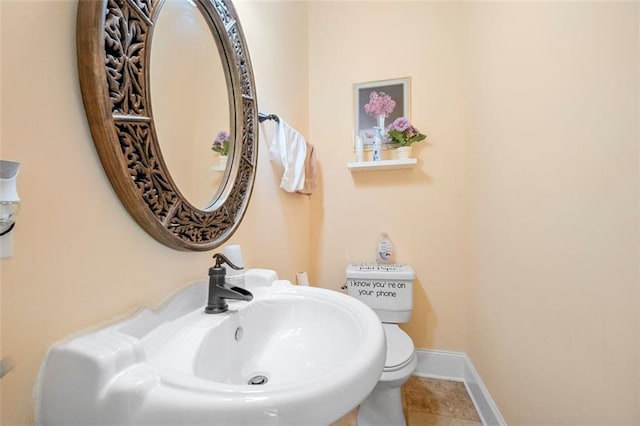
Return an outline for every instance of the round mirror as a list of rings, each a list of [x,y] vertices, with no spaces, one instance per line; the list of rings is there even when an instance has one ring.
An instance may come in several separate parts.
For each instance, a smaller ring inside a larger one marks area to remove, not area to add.
[[[244,36],[232,2],[227,0],[79,0],[77,26],[78,69],[84,104],[95,146],[108,177],[126,209],[149,234],[167,246],[182,250],[210,250],[220,245],[232,235],[242,220],[252,191],[257,160],[258,121],[254,79]],[[211,149],[217,133],[228,129],[229,156],[225,168],[215,164]],[[166,65],[177,74],[154,74],[162,60],[162,45],[168,45],[168,54],[177,64]],[[173,32],[176,25],[190,33],[185,36]],[[173,16],[171,10],[177,10],[178,16]]]
[[[155,23],[150,61],[150,84],[151,104],[158,140],[164,160],[179,190],[190,203],[197,207],[205,209],[218,194],[228,162],[220,158],[226,152],[216,152],[211,148],[220,132],[229,133],[230,117],[226,80],[220,54],[214,38],[204,16],[194,3],[186,0],[166,0]],[[219,150],[226,148],[224,144],[216,143],[215,147]]]

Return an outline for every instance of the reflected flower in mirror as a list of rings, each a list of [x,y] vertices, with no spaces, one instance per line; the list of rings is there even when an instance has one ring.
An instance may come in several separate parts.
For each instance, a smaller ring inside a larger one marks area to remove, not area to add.
[[[220,131],[217,135],[212,145],[211,149],[215,152],[219,153],[222,156],[227,156],[229,151],[230,139],[230,134],[225,131]]]

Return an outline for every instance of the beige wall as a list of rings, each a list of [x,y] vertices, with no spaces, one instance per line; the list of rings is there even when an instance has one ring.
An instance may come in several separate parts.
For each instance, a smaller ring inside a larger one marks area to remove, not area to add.
[[[15,234],[14,258],[1,261],[2,355],[14,358],[15,369],[2,380],[1,423],[5,425],[26,425],[32,422],[31,396],[38,368],[47,348],[57,340],[90,326],[127,314],[140,305],[155,306],[169,294],[193,281],[206,279],[211,253],[184,253],[165,248],[143,232],[124,210],[104,175],[93,145],[82,106],[75,63],[75,1],[3,1],[1,5],[2,63],[1,158],[23,162],[18,183],[22,206]],[[288,117],[292,124],[306,131],[307,85],[306,32],[306,6],[302,4],[247,4],[238,5],[245,26],[258,85],[260,106]],[[271,267],[287,278],[293,278],[296,271],[306,268],[309,249],[309,200],[305,197],[285,194],[276,187],[279,181],[267,158],[266,142],[262,139],[256,185],[247,216],[230,243],[242,243],[246,264],[254,266]],[[269,35],[265,35],[259,17],[275,22],[291,22],[286,27],[270,25]],[[288,50],[271,49],[285,44]]]
[[[323,179],[322,196],[313,198],[312,220],[314,232],[312,255],[313,280],[324,287],[337,288],[345,281],[344,270],[349,262],[374,261],[377,242],[380,232],[387,232],[393,240],[397,261],[414,265],[417,275],[412,321],[406,325],[417,347],[465,350],[466,328],[466,269],[467,259],[465,214],[468,202],[465,160],[467,153],[465,85],[459,20],[464,6],[451,3],[402,3],[370,2],[365,8],[360,2],[312,2],[310,6],[309,54],[310,132],[312,141],[317,144]],[[412,122],[428,134],[429,144],[415,144],[416,153],[421,159],[419,167],[398,171],[351,173],[345,165],[353,159],[353,83],[407,76],[412,78]],[[401,31],[389,31],[388,16],[394,16],[403,22]]]
[[[469,3],[375,2],[315,2],[310,5],[310,134],[319,149],[323,171],[323,196],[313,199],[312,266],[317,284],[336,289],[344,279],[344,267],[349,261],[372,260],[378,233],[388,231],[395,242],[397,260],[414,265],[418,276],[414,314],[406,328],[418,347],[467,351],[509,424],[638,424],[638,292],[638,26],[637,3],[473,2]],[[352,160],[352,83],[405,76],[412,76],[413,122],[427,133],[429,142],[418,149],[420,166],[412,171],[349,173],[345,164]]]
[[[637,424],[640,420],[637,403],[638,339],[638,215],[638,90],[637,3],[602,3],[571,3],[485,4],[470,6],[466,28],[468,35],[469,103],[471,200],[469,245],[471,250],[467,351],[510,424]]]

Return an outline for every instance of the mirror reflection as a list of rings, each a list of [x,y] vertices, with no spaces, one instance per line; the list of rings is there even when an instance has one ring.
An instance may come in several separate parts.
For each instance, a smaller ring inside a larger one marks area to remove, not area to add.
[[[167,0],[159,13],[154,31],[150,55],[150,85],[151,101],[158,140],[165,161],[177,186],[187,200],[197,208],[204,209],[216,198],[228,171],[218,158],[220,154],[212,150],[212,146],[219,132],[230,130],[230,108],[226,83],[221,56],[212,33],[201,11],[190,0]]]

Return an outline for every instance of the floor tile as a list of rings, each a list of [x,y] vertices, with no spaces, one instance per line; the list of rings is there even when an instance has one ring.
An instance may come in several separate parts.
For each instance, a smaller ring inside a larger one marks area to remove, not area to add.
[[[405,406],[408,410],[422,412],[438,416],[441,416],[463,420],[468,420],[480,423],[480,419],[470,398],[466,390],[464,383],[444,380],[439,380],[412,376],[403,387],[403,398],[405,402]]]
[[[332,425],[330,426],[357,426],[357,408],[356,408],[336,422],[332,423]]]
[[[430,414],[425,412],[409,410],[407,417],[407,426],[482,426],[481,421],[474,421]]]
[[[407,426],[481,426],[482,424],[463,382],[458,382],[424,378],[413,376],[402,386],[403,404],[407,421]],[[357,426],[357,407],[340,420],[332,424],[332,426]]]

